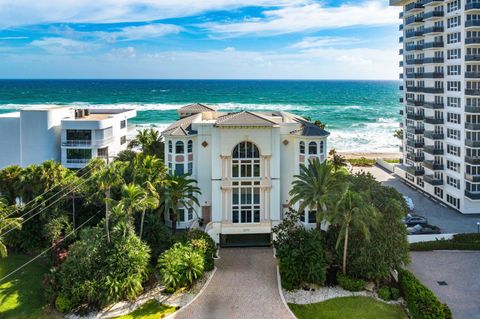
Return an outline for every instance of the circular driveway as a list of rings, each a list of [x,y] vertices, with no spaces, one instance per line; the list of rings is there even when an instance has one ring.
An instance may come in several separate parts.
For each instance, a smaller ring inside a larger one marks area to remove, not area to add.
[[[274,318],[278,319],[285,318],[291,319],[293,317],[282,301],[279,291],[277,281],[276,261],[273,256],[273,248],[223,248],[220,252],[221,259],[215,261],[217,270],[207,287],[203,291],[192,303],[179,310],[173,317],[177,319],[206,318],[210,319],[219,318],[237,318],[241,319],[254,318]]]

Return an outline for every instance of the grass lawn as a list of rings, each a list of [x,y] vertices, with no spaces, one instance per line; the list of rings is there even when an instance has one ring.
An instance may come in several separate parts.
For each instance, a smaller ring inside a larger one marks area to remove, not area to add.
[[[40,319],[59,318],[56,314],[49,314],[43,309],[47,304],[42,283],[44,275],[49,269],[41,261],[37,260],[26,267],[5,281],[0,283],[0,319],[15,318],[15,319],[32,318],[38,318]],[[0,259],[0,278],[27,262],[31,257],[12,253],[5,259]]]
[[[358,319],[405,319],[407,317],[401,306],[395,305],[390,305],[373,299],[368,297],[341,297],[314,304],[306,305],[289,304],[291,309],[298,319],[349,319],[353,318]]]
[[[136,310],[129,314],[115,318],[119,319],[152,319],[163,318],[172,313],[176,311],[177,308],[164,305],[155,300],[152,300],[147,302],[142,306]]]

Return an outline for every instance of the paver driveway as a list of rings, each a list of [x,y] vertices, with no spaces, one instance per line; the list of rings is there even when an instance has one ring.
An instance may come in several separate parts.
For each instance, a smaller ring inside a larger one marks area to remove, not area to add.
[[[273,256],[273,250],[269,248],[225,248],[220,251],[220,259],[216,261],[217,270],[210,283],[202,293],[194,302],[177,312],[174,318],[178,319],[209,318],[207,319],[226,318],[274,318],[279,319],[286,318],[291,319],[292,317],[282,301],[278,290],[276,268],[276,261]]]

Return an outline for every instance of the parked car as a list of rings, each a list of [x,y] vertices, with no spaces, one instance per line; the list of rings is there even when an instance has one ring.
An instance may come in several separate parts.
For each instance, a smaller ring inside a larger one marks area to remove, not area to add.
[[[403,218],[403,223],[408,227],[412,227],[416,225],[423,225],[428,224],[428,222],[427,218],[424,217],[419,215],[413,214],[406,214],[408,215]]]
[[[406,203],[409,210],[409,211],[413,211],[414,209],[414,205],[413,200],[409,197],[405,195],[403,195],[403,197]]]
[[[407,227],[408,234],[410,235],[414,235],[433,234],[440,234],[441,232],[439,227],[427,224],[423,225],[418,224],[412,227]]]

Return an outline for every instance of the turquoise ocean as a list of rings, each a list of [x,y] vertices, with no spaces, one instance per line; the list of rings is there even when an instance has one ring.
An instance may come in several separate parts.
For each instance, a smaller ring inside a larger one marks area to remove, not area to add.
[[[392,134],[399,126],[400,119],[399,110],[403,107],[399,102],[400,93],[398,89],[400,81],[359,81],[347,80],[343,81],[331,80],[305,81],[291,80],[111,80],[0,80],[0,113],[10,112],[25,107],[48,105],[70,105],[78,107],[109,108],[136,108],[137,116],[132,122],[139,126],[155,126],[162,129],[177,119],[176,109],[184,105],[197,102],[215,106],[222,111],[252,110],[257,111],[286,111],[320,120],[327,124],[327,130],[331,132],[330,145],[340,151],[361,152],[398,152],[399,141]]]

